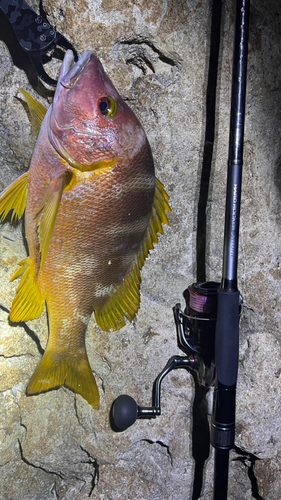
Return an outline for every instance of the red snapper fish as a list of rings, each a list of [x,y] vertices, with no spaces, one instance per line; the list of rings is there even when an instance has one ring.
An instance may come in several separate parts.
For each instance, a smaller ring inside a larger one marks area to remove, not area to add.
[[[46,302],[49,322],[49,338],[44,355],[27,388],[28,396],[64,386],[79,394],[95,408],[99,408],[99,392],[86,354],[85,335],[88,323],[93,312],[98,326],[104,331],[117,330],[125,325],[125,318],[132,321],[138,310],[140,302],[140,272],[149,251],[157,241],[157,233],[163,233],[162,224],[168,224],[165,212],[170,210],[163,185],[156,179],[151,149],[143,129],[135,115],[122,99],[106,74],[99,59],[89,51],[85,52],[75,65],[72,51],[67,51],[62,66],[53,102],[48,111],[27,93],[22,90],[39,131],[29,170],[0,194],[0,212],[2,222],[11,210],[12,220],[22,217],[25,210],[25,225],[29,256],[19,263],[19,268],[10,281],[22,276],[10,312],[11,322],[27,321],[40,317]]]

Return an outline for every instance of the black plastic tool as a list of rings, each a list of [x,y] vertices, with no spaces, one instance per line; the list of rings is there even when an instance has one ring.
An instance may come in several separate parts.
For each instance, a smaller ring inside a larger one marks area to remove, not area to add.
[[[75,61],[78,61],[78,53],[71,43],[62,35],[54,29],[46,19],[40,15],[36,14],[30,6],[23,0],[0,0],[0,8],[6,16],[14,30],[20,45],[28,55],[40,79],[50,86],[55,87],[57,82],[48,75],[45,70],[43,64],[43,59],[45,55],[49,54],[57,47],[64,49],[64,50],[71,49],[74,54]]]

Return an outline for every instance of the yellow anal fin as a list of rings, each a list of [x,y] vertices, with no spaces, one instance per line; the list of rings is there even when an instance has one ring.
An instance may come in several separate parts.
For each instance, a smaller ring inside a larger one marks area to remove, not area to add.
[[[31,117],[32,131],[36,137],[38,136],[41,126],[42,122],[47,111],[46,107],[38,101],[32,97],[30,93],[20,88],[18,90],[22,93],[25,98],[26,102],[27,102]]]
[[[140,289],[141,277],[140,272],[149,253],[155,243],[157,243],[157,233],[163,233],[162,224],[168,224],[168,220],[164,211],[171,211],[170,207],[167,201],[169,198],[161,182],[156,179],[156,186],[151,218],[144,240],[131,271],[117,290],[101,309],[95,309],[95,315],[96,321],[98,325],[102,330],[107,331],[111,330],[115,331],[121,328],[125,325],[125,318],[132,322],[139,308],[140,302]]]
[[[43,393],[63,386],[82,396],[93,408],[99,409],[99,394],[95,379],[92,373],[88,360],[86,352],[83,350],[81,354],[77,354],[73,356],[69,355],[65,352],[59,353],[52,349],[47,347],[39,366],[33,375],[27,387],[27,395],[33,395]]]
[[[36,282],[31,276],[29,262],[29,258],[28,258],[20,262],[20,269],[15,273],[11,279],[11,282],[22,274],[21,281],[17,289],[16,296],[13,301],[10,313],[10,320],[13,322],[18,322],[31,320],[39,317],[42,313],[45,301],[41,295]]]
[[[16,279],[22,275],[28,267],[29,265],[29,257],[27,257],[27,258],[19,262],[18,265],[20,266],[19,268],[10,279],[10,282],[14,281]]]
[[[12,221],[20,218],[23,214],[25,209],[28,190],[29,178],[28,172],[26,172],[9,186],[4,190],[0,196],[0,213],[1,221],[2,223],[12,209],[13,210],[12,217]]]
[[[64,189],[70,181],[72,176],[70,172],[65,171],[63,175],[56,179],[52,179],[49,184],[39,209],[36,215],[39,214],[38,231],[41,255],[41,262],[40,267],[42,267],[45,261],[52,237],[56,219],[62,195]]]

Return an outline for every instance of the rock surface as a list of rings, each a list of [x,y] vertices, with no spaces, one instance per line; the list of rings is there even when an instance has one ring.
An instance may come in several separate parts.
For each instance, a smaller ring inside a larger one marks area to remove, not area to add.
[[[192,408],[195,391],[192,376],[181,369],[164,379],[162,394],[162,416],[153,421],[140,421],[123,433],[116,433],[110,428],[109,413],[112,402],[121,393],[128,393],[144,406],[150,404],[152,383],[171,355],[178,354],[172,308],[176,302],[183,302],[182,291],[196,279],[196,247],[197,209],[205,138],[206,98],[211,22],[211,3],[206,0],[141,0],[122,2],[114,0],[43,0],[42,5],[48,20],[70,39],[80,53],[90,48],[100,57],[112,81],[144,125],[154,154],[157,176],[164,184],[170,196],[171,208],[170,223],[142,271],[141,308],[135,321],[115,334],[100,334],[92,318],[87,337],[87,351],[102,394],[100,411],[93,410],[82,398],[64,389],[29,398],[25,394],[25,388],[42,355],[48,335],[46,314],[32,322],[15,326],[9,325],[8,314],[17,285],[8,281],[26,252],[22,228],[5,223],[0,230],[0,500],[66,500],[91,498],[98,500],[163,500],[191,498],[195,466],[192,456]],[[244,171],[240,236],[239,286],[245,303],[241,324],[239,379],[238,383],[236,449],[230,454],[229,500],[251,499],[280,500],[281,410],[280,249],[281,245],[280,192],[281,188],[280,117],[281,9],[278,0],[269,0],[266,5],[259,0],[251,8]],[[28,59],[21,51],[1,13],[0,48],[0,156],[1,166],[0,189],[5,187],[27,169],[34,144],[25,107],[17,90],[21,86],[48,106],[53,94],[38,82]],[[234,2],[228,0],[223,3],[219,76],[217,93],[215,137],[210,186],[206,210],[207,228],[206,280],[220,280],[221,273],[233,38]],[[201,499],[212,499],[213,469],[213,454],[212,449],[205,468]],[[35,9],[40,7],[38,0],[32,4]],[[49,69],[54,73],[58,65]]]

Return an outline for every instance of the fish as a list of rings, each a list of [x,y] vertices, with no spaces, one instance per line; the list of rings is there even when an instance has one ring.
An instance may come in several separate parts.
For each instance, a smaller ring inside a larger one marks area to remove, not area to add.
[[[48,110],[27,92],[21,89],[39,133],[28,170],[0,194],[0,217],[2,222],[11,212],[11,221],[24,217],[29,256],[19,263],[19,268],[12,277],[11,281],[21,277],[9,315],[11,321],[15,323],[32,320],[40,316],[46,304],[49,328],[48,342],[40,363],[27,386],[26,395],[40,394],[63,386],[80,395],[95,409],[99,408],[100,401],[98,388],[88,360],[85,343],[85,336],[90,318],[94,314],[97,325],[103,331],[116,331],[135,318],[140,305],[141,268],[157,240],[157,233],[163,233],[163,224],[168,224],[166,212],[170,211],[169,198],[162,184],[155,176],[153,157],[149,143],[142,126],[134,113],[121,97],[105,72],[100,60],[90,51],[86,51],[75,64],[72,51],[67,51],[64,57],[53,101]]]

